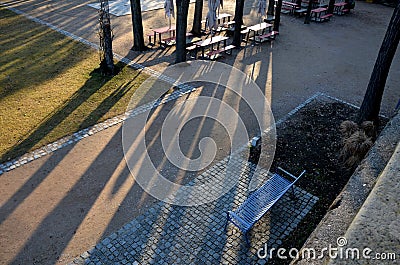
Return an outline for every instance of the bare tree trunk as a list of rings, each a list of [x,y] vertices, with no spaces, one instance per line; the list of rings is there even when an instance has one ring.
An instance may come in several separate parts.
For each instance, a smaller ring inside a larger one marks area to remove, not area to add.
[[[269,0],[268,4],[268,8],[267,13],[268,17],[270,16],[274,16],[275,10],[275,0]]]
[[[194,15],[192,31],[191,32],[196,36],[200,36],[201,34],[201,25],[203,6],[203,0],[196,0],[195,4],[195,8]]]
[[[334,8],[335,0],[330,0],[328,6],[328,8],[327,13],[329,14],[333,14]]]
[[[101,0],[100,3],[99,17],[100,27],[99,38],[100,36],[100,52],[101,56],[100,61],[100,67],[103,73],[114,75],[114,66],[112,46],[112,33],[109,13],[109,9],[108,0]]]
[[[190,0],[177,0],[176,3],[177,10],[177,14],[176,37],[176,63],[185,62],[186,60],[186,43],[187,21],[189,4]]]
[[[306,14],[304,24],[309,24],[311,20],[311,12],[313,4],[313,0],[309,0],[309,1]]]
[[[233,40],[232,44],[237,47],[239,48],[241,45],[242,37],[240,32],[243,24],[243,16],[244,4],[244,0],[236,0],[235,11],[234,22],[235,20],[235,27],[234,31]]]
[[[115,73],[114,72],[113,52],[112,47],[112,37],[111,26],[110,24],[106,24],[105,26],[104,24],[104,37],[105,35],[104,44],[105,56],[105,60],[107,67],[111,74]]]
[[[358,122],[361,123],[364,121],[372,121],[377,125],[379,121],[379,115],[380,107],[385,86],[390,67],[398,46],[400,38],[400,1],[398,1],[394,11],[385,36],[377,57],[373,71],[359,113]]]
[[[143,51],[147,49],[147,48],[144,43],[143,28],[141,11],[141,7],[140,0],[130,0],[131,12],[132,21],[133,35],[133,40],[134,44],[133,45],[132,50],[139,51]]]
[[[273,30],[275,31],[279,31],[280,20],[282,4],[282,0],[278,0],[276,10],[274,23]]]

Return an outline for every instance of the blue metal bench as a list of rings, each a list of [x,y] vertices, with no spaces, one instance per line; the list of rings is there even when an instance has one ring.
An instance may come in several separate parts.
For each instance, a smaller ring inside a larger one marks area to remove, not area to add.
[[[276,173],[269,179],[258,189],[251,194],[236,211],[229,211],[227,215],[227,224],[230,221],[244,233],[246,238],[246,242],[249,246],[248,233],[252,227],[274,204],[291,188],[294,196],[293,185],[304,175],[305,171],[304,171],[297,177],[279,167],[279,169],[292,179],[290,180]]]

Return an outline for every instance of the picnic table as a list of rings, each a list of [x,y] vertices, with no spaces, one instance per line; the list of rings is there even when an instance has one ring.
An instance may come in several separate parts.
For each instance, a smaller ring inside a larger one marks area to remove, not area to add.
[[[221,24],[221,19],[223,24],[224,23],[225,23],[226,18],[227,19],[229,23],[231,16],[232,18],[232,15],[227,13],[222,13],[220,14],[218,15],[220,16],[217,16],[218,23]]]
[[[323,7],[319,7],[321,8],[318,8],[311,10],[311,18],[316,22],[322,22],[328,20],[332,15],[333,14],[328,14],[326,13],[328,9],[329,8]]]
[[[270,34],[273,25],[269,23],[263,22],[258,24],[249,27],[248,26],[246,30],[247,34],[246,39],[246,43],[248,43],[251,33],[253,36],[253,44],[257,43],[256,42],[256,36],[261,36],[265,34],[267,29]]]
[[[173,36],[166,38],[162,39],[160,45],[161,46],[172,46],[176,44],[176,38],[175,33]],[[186,43],[187,45],[193,42],[193,34],[191,32],[187,32],[186,35]]]
[[[229,37],[223,36],[213,36],[215,37],[208,38],[204,40],[194,43],[194,44],[197,48],[201,49],[202,57],[203,58],[205,58],[205,52],[206,48],[210,48],[210,52],[207,54],[210,59],[213,59],[210,57],[217,55],[222,52],[226,51],[231,49],[235,47],[231,45],[229,46],[226,45],[226,41],[230,38]],[[223,47],[221,49],[220,46],[222,42]],[[213,48],[216,46],[216,49]]]
[[[335,3],[334,6],[334,13],[335,13],[339,15],[343,15],[344,14],[345,6],[348,4],[345,2],[337,2],[339,3]]]
[[[287,10],[288,10],[290,14],[293,14],[295,10],[299,8],[299,5],[297,3],[293,2],[286,1],[282,1],[282,9]]]
[[[159,42],[157,43],[161,43],[162,39],[162,35],[168,33],[169,33],[170,36],[168,37],[174,37],[175,35],[176,29],[176,25],[170,25],[172,26],[168,26],[160,28],[152,29],[152,30],[154,34],[154,43],[156,43],[157,34],[159,37]]]
[[[224,25],[226,23],[230,22],[230,20],[232,16],[231,14],[226,13],[222,13],[217,16],[217,24],[220,25]],[[208,19],[206,17],[205,19],[200,22],[203,23],[204,23],[204,30],[206,30],[207,26]]]

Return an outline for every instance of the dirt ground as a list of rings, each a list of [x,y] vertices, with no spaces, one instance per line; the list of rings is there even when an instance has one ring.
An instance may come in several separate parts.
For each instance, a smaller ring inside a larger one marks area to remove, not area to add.
[[[117,230],[136,216],[142,213],[156,201],[142,190],[130,175],[123,157],[121,142],[121,126],[115,126],[0,176],[0,214],[0,264],[44,264],[65,263],[89,249],[106,236]],[[280,118],[317,92],[323,92],[356,105],[360,105],[381,43],[393,9],[385,6],[357,2],[353,14],[333,18],[325,23],[305,25],[301,19],[286,15],[282,15],[279,38],[272,42],[253,47],[249,46],[233,52],[220,60],[236,67],[252,77],[271,101],[275,119]],[[13,2],[11,6],[97,44],[96,25],[96,10],[86,6],[89,1],[30,0]],[[160,72],[175,60],[173,48],[164,50],[158,49],[144,53],[131,52],[132,37],[130,16],[112,17],[115,38],[113,51]],[[383,114],[390,116],[400,97],[400,56],[397,52],[389,75],[382,106]],[[145,33],[156,27],[168,25],[162,10],[156,10],[143,13]],[[256,0],[246,1],[245,24],[251,24],[259,21],[256,12]],[[225,0],[223,12],[234,13],[234,0]]]
[[[273,166],[280,166],[300,171],[304,168],[307,172],[306,176],[297,185],[319,198],[318,201],[311,211],[284,241],[281,247],[288,249],[293,248],[301,249],[303,245],[311,233],[317,226],[325,215],[328,210],[334,207],[333,202],[345,186],[354,171],[355,167],[346,167],[339,154],[343,148],[343,135],[340,131],[340,125],[343,121],[350,120],[354,121],[357,119],[358,109],[342,103],[329,100],[323,100],[319,99],[309,104],[298,112],[287,121],[277,127],[279,137],[277,144],[277,148]],[[289,264],[289,261],[275,257],[268,263],[273,264]],[[380,127],[378,131],[382,130],[388,120],[382,118]]]

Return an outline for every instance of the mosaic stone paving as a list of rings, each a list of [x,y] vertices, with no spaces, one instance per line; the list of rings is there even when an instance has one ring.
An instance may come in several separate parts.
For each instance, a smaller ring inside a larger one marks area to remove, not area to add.
[[[231,224],[226,225],[227,211],[237,208],[248,196],[248,188],[254,165],[242,160],[241,164],[242,168],[238,184],[232,189],[216,201],[198,206],[188,207],[173,205],[161,202],[102,241],[92,249],[86,252],[76,259],[72,264],[208,264],[265,264],[267,260],[258,258],[257,251],[267,243],[268,247],[277,248],[315,204],[318,198],[297,187],[293,188],[296,198],[291,197],[289,192],[281,198],[267,214],[256,223],[250,233],[250,248],[246,245],[244,236],[236,227]],[[202,181],[209,177],[218,177],[225,168],[226,159],[213,167],[198,177],[195,181]],[[270,177],[267,171],[261,169],[260,176],[266,179]]]

